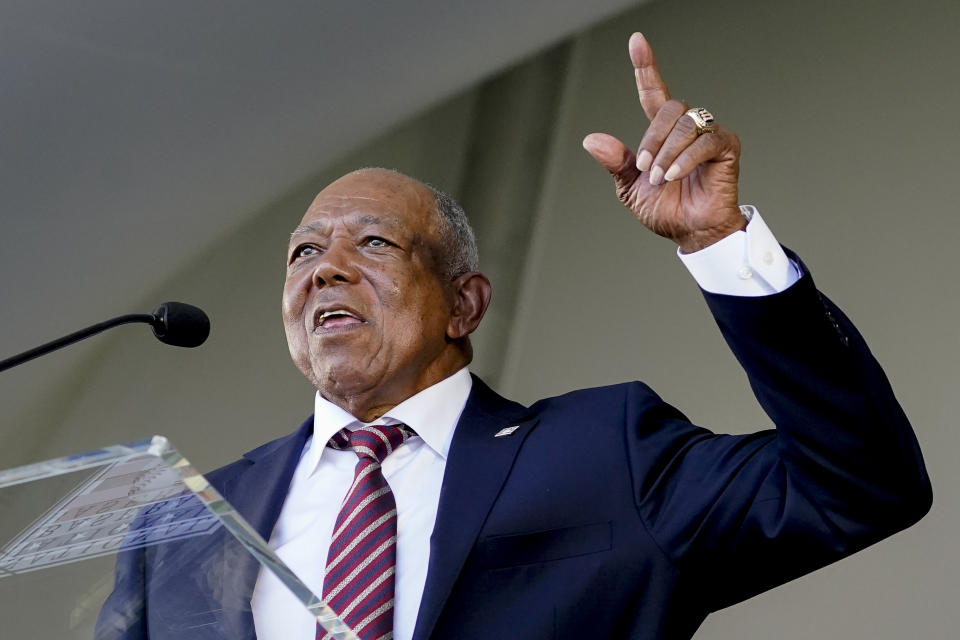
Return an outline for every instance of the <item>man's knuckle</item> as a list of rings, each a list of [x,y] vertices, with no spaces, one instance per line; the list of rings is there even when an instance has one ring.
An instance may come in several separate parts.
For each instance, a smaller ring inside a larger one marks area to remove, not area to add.
[[[694,134],[696,130],[696,124],[692,118],[684,116],[677,121],[675,128],[682,133],[686,135]]]
[[[667,133],[666,127],[661,123],[657,123],[650,126],[645,133],[641,141],[640,148],[645,149],[654,154],[658,151],[663,142],[666,137]]]
[[[739,137],[735,134],[733,132],[727,131],[728,135],[727,138],[727,142],[729,147],[736,152],[740,152],[741,144]]]
[[[675,99],[671,99],[664,104],[663,110],[667,112],[672,118],[677,118],[685,112],[687,108],[683,101]]]

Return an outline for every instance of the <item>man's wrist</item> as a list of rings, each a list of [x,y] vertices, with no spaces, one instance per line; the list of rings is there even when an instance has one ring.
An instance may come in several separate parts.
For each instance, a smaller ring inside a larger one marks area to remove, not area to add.
[[[783,291],[799,279],[799,270],[788,258],[772,233],[754,207],[747,205],[740,207],[746,227],[730,234],[699,251],[688,253],[678,250],[678,256],[701,287],[708,292],[742,296],[761,296]]]
[[[732,234],[745,229],[749,218],[743,215],[741,210],[735,210],[728,215],[726,223],[704,230],[695,231],[677,241],[679,251],[684,254],[689,254],[708,248]]]

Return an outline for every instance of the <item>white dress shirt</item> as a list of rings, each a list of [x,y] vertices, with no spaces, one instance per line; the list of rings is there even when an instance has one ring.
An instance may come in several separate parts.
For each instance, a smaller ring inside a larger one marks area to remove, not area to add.
[[[455,428],[473,385],[466,368],[397,405],[372,424],[408,424],[417,434],[383,460],[382,471],[396,498],[397,524],[394,623],[394,639],[411,640],[425,584],[430,552],[429,540],[434,527],[447,456]],[[322,595],[327,551],[340,505],[351,484],[358,456],[351,450],[338,451],[325,447],[327,441],[342,428],[356,429],[364,424],[342,409],[324,399],[318,392],[315,397],[314,434],[306,443],[269,544],[315,594]],[[740,208],[749,221],[746,230],[737,232],[698,252],[678,255],[702,289],[715,293],[745,296],[767,295],[787,289],[800,275],[754,208],[746,205]],[[251,602],[258,640],[314,640],[316,620],[274,576],[261,570]]]
[[[429,541],[435,522],[443,473],[455,426],[465,405],[472,386],[470,373],[466,368],[399,404],[372,424],[406,424],[418,433],[384,459],[381,468],[397,502],[397,527],[394,620],[394,639],[408,639],[412,637],[425,582],[429,557]],[[339,508],[351,484],[358,458],[352,450],[334,450],[324,445],[341,428],[355,429],[364,424],[339,407],[325,400],[318,392],[315,397],[314,434],[307,442],[295,472],[284,504],[270,540],[270,545],[282,559],[315,594],[322,595],[326,558]],[[258,640],[314,640],[316,620],[272,574],[261,571],[251,602]]]

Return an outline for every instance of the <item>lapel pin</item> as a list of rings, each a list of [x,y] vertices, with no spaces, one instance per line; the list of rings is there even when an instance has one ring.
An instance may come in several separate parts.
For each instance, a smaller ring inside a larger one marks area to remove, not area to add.
[[[507,428],[502,429],[493,436],[496,438],[503,437],[512,435],[518,428],[519,430],[519,425],[515,425]]]

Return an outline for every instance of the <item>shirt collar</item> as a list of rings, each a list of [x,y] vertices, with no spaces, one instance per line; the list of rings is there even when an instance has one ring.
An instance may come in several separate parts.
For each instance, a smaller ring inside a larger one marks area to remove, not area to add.
[[[446,460],[455,427],[465,406],[472,387],[472,378],[465,366],[454,374],[423,390],[394,407],[379,419],[369,424],[388,424],[403,423],[412,428],[437,455]],[[345,410],[322,397],[318,391],[315,396],[314,429],[312,437],[305,446],[301,464],[306,463],[308,469],[315,469],[326,449],[325,443],[342,428],[356,429],[364,424]],[[322,443],[319,447],[314,443]]]

